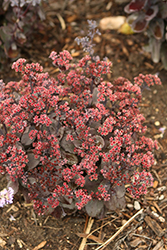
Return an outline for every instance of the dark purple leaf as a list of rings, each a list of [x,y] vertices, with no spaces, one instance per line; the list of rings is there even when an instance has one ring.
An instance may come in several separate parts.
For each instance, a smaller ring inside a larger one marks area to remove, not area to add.
[[[60,143],[61,147],[67,152],[72,153],[74,153],[74,145],[69,139],[68,141],[66,140],[67,136],[67,132],[66,135],[65,133]]]
[[[124,185],[115,185],[112,189],[112,191],[109,191],[110,196],[110,200],[104,202],[106,207],[110,210],[122,209],[124,208],[126,203],[125,202],[125,190],[126,192]]]
[[[24,197],[25,203],[31,203],[31,200],[28,194],[28,189],[20,185],[19,189],[23,196]]]
[[[59,206],[58,206],[53,210],[55,211],[51,212],[51,215],[57,219],[64,218],[62,217],[66,216],[66,214],[63,209],[64,208],[62,208]]]
[[[17,33],[16,34],[16,40],[19,44],[23,44],[27,41],[26,37],[23,33],[19,32]]]
[[[125,186],[123,185],[114,185],[116,186],[112,189],[115,191],[117,197],[120,198],[124,197],[126,190],[125,191]]]
[[[1,27],[0,28],[0,37],[5,44],[7,41],[11,41],[12,33],[11,26],[3,26]]]
[[[41,20],[42,21],[44,21],[46,19],[45,14],[45,12],[40,8],[38,8],[37,13]]]
[[[84,188],[90,192],[92,191],[96,192],[98,190],[98,186],[99,186],[101,182],[101,179],[100,174],[98,180],[91,180],[93,181],[90,180],[88,174],[85,178],[85,183]]]
[[[5,0],[1,3],[2,5],[2,7],[4,11],[7,11],[10,4],[10,0]],[[0,10],[0,12],[1,12],[1,11]]]
[[[117,209],[123,209],[125,207],[126,203],[125,197],[118,198],[116,195],[117,194],[111,194],[111,197],[109,201],[105,201],[104,203],[107,209],[112,210],[110,211],[115,211]]]
[[[95,200],[91,200],[87,203],[85,207],[87,214],[91,217],[97,217],[101,212],[103,208],[104,204],[104,202],[96,199]]]
[[[154,19],[156,20],[152,20],[150,23],[149,28],[153,36],[158,40],[162,39],[164,35],[164,21],[161,19]]]
[[[133,22],[131,28],[132,26],[133,31],[139,33],[145,30],[148,24],[148,22],[145,18],[145,14],[142,13],[142,15],[139,15],[137,19]]]
[[[28,160],[29,160],[27,164],[28,168],[28,170],[30,170],[34,168],[39,164],[40,160],[40,158],[35,159],[37,158],[35,158],[33,153],[28,153]]]
[[[158,11],[159,10],[157,5],[153,6],[152,6],[146,11],[145,16],[146,14],[145,19],[149,21],[151,20],[157,15]]]
[[[143,9],[147,3],[148,0],[132,0],[127,6],[126,4],[124,11],[128,13],[133,13],[131,12],[139,11]]]
[[[105,144],[104,140],[101,136],[97,135],[96,135],[92,137],[95,141],[96,146],[97,146],[102,149],[103,148]]]
[[[72,200],[71,203],[67,204],[68,203],[61,203],[61,206],[66,214],[69,215],[70,215],[76,212],[77,210],[77,208],[75,204],[75,201],[71,199]]]
[[[24,132],[21,138],[21,142],[24,146],[28,146],[32,144],[36,138],[35,136],[33,139],[28,138],[30,137],[29,136],[30,131],[34,129],[34,127],[27,127]]]
[[[10,179],[7,185],[7,188],[11,187],[14,191],[14,195],[15,194],[17,193],[19,189],[19,185],[18,180],[12,181]]]

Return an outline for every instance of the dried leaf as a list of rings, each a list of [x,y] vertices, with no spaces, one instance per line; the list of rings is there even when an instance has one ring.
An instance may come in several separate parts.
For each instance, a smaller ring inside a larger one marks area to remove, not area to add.
[[[118,32],[126,35],[134,34],[134,32],[131,27],[126,21],[122,26],[121,24],[121,26],[118,30]]]

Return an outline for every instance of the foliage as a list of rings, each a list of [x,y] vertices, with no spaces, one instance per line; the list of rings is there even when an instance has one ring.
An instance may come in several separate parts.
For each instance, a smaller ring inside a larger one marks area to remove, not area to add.
[[[32,33],[34,31],[35,27],[38,28],[39,20],[44,20],[45,16],[42,10],[41,4],[41,0],[0,0],[0,4],[2,7],[0,11],[1,22],[0,23],[0,55],[1,59],[6,56],[6,57],[11,58],[17,58],[19,54],[19,47],[23,46],[28,39],[28,38]]]
[[[167,52],[166,54],[167,48],[167,3],[166,1],[158,0],[132,0],[125,8],[125,12],[131,14],[128,18],[127,20],[130,25],[134,31],[138,33],[142,32],[146,30],[149,38],[148,46],[144,47],[147,51],[151,52],[152,58],[152,59],[156,64],[161,59],[165,69],[167,69]]]
[[[106,76],[110,71],[111,63],[89,55],[84,56],[78,63],[73,63],[71,55],[67,50],[58,54],[53,51],[50,56],[55,66],[59,68],[59,72],[56,78],[51,78],[48,73],[43,73],[43,68],[38,63],[26,64],[26,59],[20,59],[13,63],[13,68],[17,72],[21,72],[23,78],[18,82],[9,82],[5,85],[1,80],[0,105],[0,174],[6,174],[8,181],[8,186],[14,190],[14,194],[21,190],[27,202],[33,201],[35,210],[40,214],[51,213],[59,218],[67,214],[74,212],[78,209],[83,209],[91,216],[102,217],[108,209],[113,210],[125,207],[125,187],[128,183],[127,191],[134,197],[138,198],[147,192],[147,187],[152,185],[153,179],[148,169],[154,164],[153,150],[157,147],[155,142],[144,136],[146,129],[143,125],[144,119],[138,108],[141,101],[141,88],[146,85],[160,84],[159,77],[150,75],[140,75],[134,79],[134,84],[124,78],[120,77],[112,83],[103,80],[103,75]]]

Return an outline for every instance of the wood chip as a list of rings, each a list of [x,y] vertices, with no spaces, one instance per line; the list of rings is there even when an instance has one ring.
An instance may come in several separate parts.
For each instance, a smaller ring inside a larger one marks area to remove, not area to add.
[[[1,237],[0,240],[0,247],[4,247],[6,245],[6,241],[4,241]]]
[[[60,14],[58,13],[56,14],[59,21],[61,25],[62,30],[65,30],[66,29],[66,25],[64,20]]]
[[[34,250],[38,250],[42,248],[46,245],[47,241],[42,241],[39,245],[32,249]]]
[[[134,201],[134,209],[136,210],[140,210],[141,208],[140,203],[138,201]]]
[[[74,14],[75,15],[71,15],[66,18],[66,21],[69,23],[76,21],[78,19],[78,15]]]
[[[164,231],[163,230],[157,222],[149,216],[146,216],[144,219],[145,221],[152,230],[157,236],[162,237],[164,235]]]
[[[137,238],[135,239],[129,243],[131,247],[136,247],[141,243],[146,242],[144,240],[140,238]]]
[[[91,235],[84,233],[77,233],[78,236],[81,237],[90,239],[98,243],[99,243],[103,244],[104,242],[97,237],[93,235]]]
[[[157,187],[159,183],[156,179],[153,184],[153,187],[154,189],[157,188]]]
[[[160,250],[160,249],[163,245],[163,240],[159,241],[153,249],[154,250]]]

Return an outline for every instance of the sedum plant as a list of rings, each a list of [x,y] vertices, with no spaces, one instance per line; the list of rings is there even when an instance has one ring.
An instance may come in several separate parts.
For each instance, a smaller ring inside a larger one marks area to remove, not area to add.
[[[157,63],[161,59],[162,62],[165,69],[167,69],[167,52],[166,54],[167,48],[167,2],[162,0],[132,0],[127,6],[126,4],[125,11],[129,14],[130,14],[127,20],[134,32],[138,33],[146,31],[149,39],[148,44],[145,48],[148,52],[151,52],[151,54],[153,62]]]
[[[6,175],[8,183],[7,188],[13,191],[11,199],[4,199],[0,204],[10,203],[14,195],[20,190],[24,195],[26,202],[33,201],[35,211],[39,214],[50,213],[59,218],[83,209],[91,217],[103,217],[108,210],[121,209],[125,207],[125,195],[126,189],[134,198],[138,198],[147,192],[147,188],[153,184],[153,179],[149,169],[154,163],[153,150],[157,148],[157,143],[144,136],[147,128],[143,124],[145,119],[140,112],[139,107],[142,97],[141,92],[142,88],[160,83],[159,77],[151,75],[140,75],[134,79],[134,85],[127,79],[120,77],[112,82],[104,80],[110,71],[111,63],[106,60],[100,60],[98,56],[93,56],[93,47],[92,40],[97,31],[95,22],[89,21],[89,31],[88,36],[77,40],[89,54],[85,56],[75,64],[68,50],[58,53],[53,51],[50,55],[54,65],[59,71],[56,78],[50,77],[48,73],[44,73],[42,67],[37,63],[27,64],[25,59],[20,59],[13,63],[13,68],[16,72],[20,72],[22,76],[19,82],[9,82],[5,85],[1,79],[0,104],[0,173]]]
[[[147,127],[142,125],[144,118],[139,109],[139,105],[141,101],[141,86],[146,85],[160,84],[158,77],[150,75],[140,75],[134,79],[134,85],[126,79],[121,77],[111,83],[103,80],[102,74],[106,75],[110,70],[110,62],[95,60],[86,54],[77,64],[70,63],[72,57],[68,51],[64,51],[59,54],[52,52],[50,56],[54,64],[60,71],[56,79],[49,77],[48,73],[42,73],[43,69],[38,63],[26,64],[26,59],[19,59],[13,64],[13,68],[22,74],[22,79],[18,82],[10,82],[5,85],[1,80],[0,107],[0,174],[6,174],[8,182],[8,187],[13,188],[15,194],[21,189],[27,201],[33,201],[35,210],[40,214],[45,212],[54,213],[57,218],[83,208],[90,216],[104,216],[107,209],[112,210],[125,207],[125,187],[128,183],[127,191],[136,198],[147,192],[147,186],[152,186],[153,179],[148,169],[154,164],[153,151],[157,144],[144,136]]]

